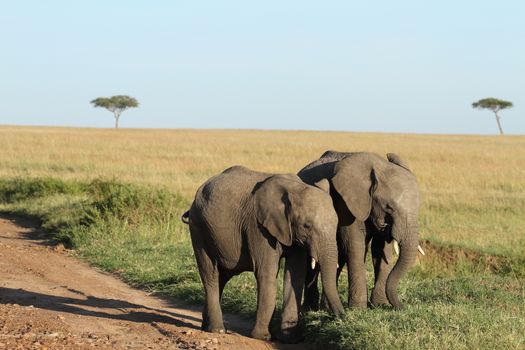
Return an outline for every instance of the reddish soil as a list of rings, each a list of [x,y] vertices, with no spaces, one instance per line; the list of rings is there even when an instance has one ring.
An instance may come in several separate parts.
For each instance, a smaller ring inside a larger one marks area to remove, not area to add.
[[[61,245],[56,246],[50,245],[34,222],[3,215],[0,219],[0,349],[211,349],[255,349],[306,349],[306,344],[286,345],[255,340],[244,336],[249,333],[252,322],[230,315],[225,316],[226,327],[233,331],[226,334],[211,334],[199,330],[201,319],[200,308],[190,307],[176,300],[151,296],[143,291],[132,288],[113,276],[98,270],[75,258]]]

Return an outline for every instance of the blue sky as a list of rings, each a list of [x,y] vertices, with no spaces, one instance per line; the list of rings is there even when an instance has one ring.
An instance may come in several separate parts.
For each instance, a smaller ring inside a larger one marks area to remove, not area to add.
[[[259,1],[21,1],[2,2],[0,6],[0,124],[113,127],[112,115],[105,110],[93,108],[88,102],[96,97],[126,94],[137,97],[141,108],[125,112],[121,119],[121,127],[303,129],[395,132],[497,134],[496,122],[490,112],[473,110],[470,103],[480,98],[491,96],[513,101],[516,107],[502,113],[503,128],[510,134],[525,134],[525,2],[519,1]]]

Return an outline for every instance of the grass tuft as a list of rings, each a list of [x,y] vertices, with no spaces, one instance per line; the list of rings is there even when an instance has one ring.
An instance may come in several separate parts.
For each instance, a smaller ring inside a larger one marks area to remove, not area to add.
[[[30,199],[32,200],[57,194],[78,194],[84,192],[84,185],[78,182],[68,181],[63,181],[56,178],[47,177],[43,178],[30,178],[28,179],[22,178],[0,179],[0,202],[8,203],[12,203]]]

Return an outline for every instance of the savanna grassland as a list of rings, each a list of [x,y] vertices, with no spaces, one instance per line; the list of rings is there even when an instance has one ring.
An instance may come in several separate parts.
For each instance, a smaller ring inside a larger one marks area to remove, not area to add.
[[[152,291],[174,295],[192,302],[201,302],[203,297],[186,227],[177,219],[187,208],[197,187],[210,176],[232,165],[241,164],[261,171],[294,173],[329,149],[348,151],[371,151],[384,155],[393,151],[406,160],[418,178],[423,199],[420,221],[421,232],[428,254],[401,284],[400,293],[407,306],[402,312],[385,309],[349,311],[343,319],[333,320],[323,312],[307,314],[305,324],[309,341],[338,348],[505,348],[524,348],[525,341],[525,136],[407,135],[397,134],[293,131],[207,130],[117,130],[2,126],[0,130],[0,194],[1,210],[39,218],[51,236],[74,247],[78,255],[103,268],[118,273],[129,282]],[[232,281],[224,299],[225,309],[250,315],[256,307],[253,277],[243,274]],[[340,291],[346,301],[344,281]]]

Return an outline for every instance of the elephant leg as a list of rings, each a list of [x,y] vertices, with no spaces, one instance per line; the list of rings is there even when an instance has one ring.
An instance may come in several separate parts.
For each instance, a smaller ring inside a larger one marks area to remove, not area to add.
[[[271,336],[269,330],[269,324],[275,309],[277,285],[276,278],[279,267],[279,258],[267,257],[260,262],[260,266],[256,266],[255,271],[257,286],[257,303],[256,322],[251,334],[252,337],[257,339],[270,340]]]
[[[383,237],[374,236],[371,247],[375,278],[375,284],[371,296],[371,302],[372,306],[389,305],[389,303],[386,294],[386,282],[391,271],[394,266],[392,252],[392,244],[387,243]]]
[[[281,323],[281,333],[278,338],[281,342],[288,343],[297,343],[303,339],[302,332],[299,325],[299,313],[306,272],[305,266],[305,262],[307,258],[307,253],[305,249],[301,247],[292,247],[285,260],[285,267],[283,291],[283,309]]]
[[[365,261],[366,255],[366,244],[365,240],[366,236],[364,223],[356,221],[350,225],[341,227],[341,235],[347,255],[348,283],[349,283],[348,304],[350,308],[363,308],[367,306],[367,296],[366,273]]]
[[[213,262],[205,250],[201,248],[195,250],[197,263],[202,282],[205,290],[206,302],[203,311],[202,319],[203,319],[201,328],[206,331],[216,333],[222,333],[225,331],[220,303],[219,270],[217,264]]]
[[[226,284],[235,274],[232,273],[227,271],[220,270],[219,273],[219,306],[222,299],[222,295]],[[203,314],[202,319],[203,317],[203,323],[202,321],[201,329],[206,330],[210,329],[210,320],[209,316],[207,302],[204,307]],[[220,333],[224,332],[219,329],[218,333]],[[222,326],[223,330],[225,329],[224,325],[223,327]],[[209,331],[213,332],[215,331],[211,330]],[[222,317],[221,315],[221,319],[222,321]]]

